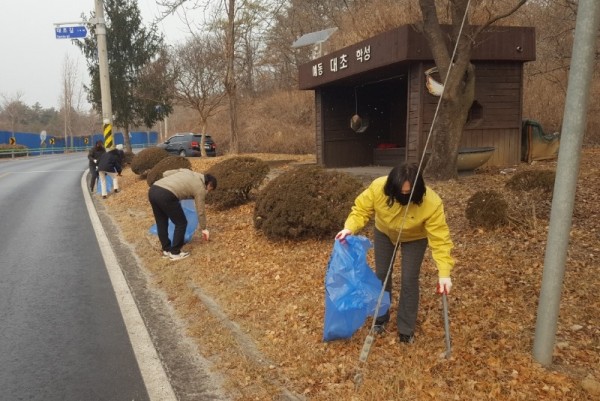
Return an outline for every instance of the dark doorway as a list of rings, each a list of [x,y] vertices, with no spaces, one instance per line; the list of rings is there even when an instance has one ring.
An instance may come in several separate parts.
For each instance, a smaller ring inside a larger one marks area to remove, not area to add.
[[[394,165],[404,160],[405,156],[407,124],[407,83],[406,74],[396,77],[362,85],[355,88],[356,113],[362,118],[363,126],[369,124],[362,134],[370,137],[370,141],[373,145],[373,165]]]

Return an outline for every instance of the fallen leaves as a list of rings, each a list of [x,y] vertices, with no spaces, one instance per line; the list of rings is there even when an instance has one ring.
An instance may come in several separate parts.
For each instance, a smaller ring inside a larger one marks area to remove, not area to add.
[[[600,373],[600,302],[597,293],[600,277],[597,273],[600,244],[597,206],[600,202],[600,149],[585,149],[582,164],[569,251],[563,287],[554,364],[549,370],[537,365],[531,355],[548,226],[547,221],[539,221],[535,228],[525,230],[512,227],[489,230],[470,227],[464,215],[466,200],[479,188],[502,190],[510,175],[488,170],[447,183],[428,183],[442,196],[455,247],[456,268],[453,272],[453,293],[449,296],[450,322],[453,349],[451,359],[438,358],[445,350],[440,298],[435,295],[436,271],[430,256],[426,256],[421,275],[421,300],[415,344],[399,344],[393,323],[385,334],[376,338],[363,371],[364,383],[356,390],[353,381],[370,320],[350,339],[323,344],[324,276],[334,239],[270,242],[252,225],[253,203],[223,212],[207,209],[211,242],[195,238],[185,248],[193,253],[190,258],[173,264],[160,258],[157,241],[144,238],[153,220],[147,200],[147,183],[125,170],[121,193],[106,200],[126,242],[131,243],[145,267],[187,323],[190,335],[196,339],[200,351],[211,358],[228,380],[233,400],[275,399],[286,390],[311,400],[437,400],[442,398],[461,400],[532,400],[545,399],[598,400]],[[314,156],[257,154],[279,170],[293,168],[293,163],[314,163]],[[236,324],[264,356],[260,361],[241,351],[245,346],[224,324],[223,317]],[[216,316],[195,294],[192,288],[199,288],[213,300],[224,316]],[[195,170],[203,172],[222,157],[191,160]],[[392,312],[396,309],[400,275],[395,273]],[[550,161],[533,166],[519,165],[517,170],[555,167]]]

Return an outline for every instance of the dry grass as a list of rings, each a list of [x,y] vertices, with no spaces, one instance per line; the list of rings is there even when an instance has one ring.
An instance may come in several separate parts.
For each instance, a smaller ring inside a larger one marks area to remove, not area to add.
[[[544,369],[532,360],[531,351],[547,230],[546,223],[529,230],[510,228],[488,231],[470,228],[464,215],[467,200],[477,189],[503,190],[508,177],[492,169],[448,183],[430,183],[444,200],[455,247],[454,291],[449,298],[454,352],[449,361],[439,356],[445,350],[440,298],[434,294],[436,273],[430,257],[426,257],[421,276],[421,302],[415,344],[398,344],[395,328],[377,338],[364,368],[364,384],[355,391],[353,380],[367,328],[360,329],[351,339],[326,343],[322,341],[324,306],[324,274],[334,241],[270,242],[252,227],[253,203],[223,213],[208,208],[210,243],[195,238],[185,248],[193,253],[188,259],[174,263],[160,258],[157,239],[146,233],[154,221],[146,196],[148,185],[128,170],[123,173],[122,193],[108,198],[106,202],[122,230],[124,239],[133,245],[155,283],[163,290],[188,325],[188,334],[197,340],[198,348],[226,378],[228,392],[234,400],[279,400],[283,391],[310,400],[599,400],[600,394],[583,388],[585,384],[600,381],[600,302],[596,294],[600,281],[597,271],[600,246],[598,201],[600,148],[584,151],[562,300],[553,369]],[[314,156],[251,154],[277,165],[277,160],[314,162]],[[202,172],[223,158],[192,159],[193,169]],[[519,166],[518,170],[533,168],[554,168],[551,162],[533,166]],[[278,168],[292,168],[287,162]],[[394,276],[395,289],[400,277]]]

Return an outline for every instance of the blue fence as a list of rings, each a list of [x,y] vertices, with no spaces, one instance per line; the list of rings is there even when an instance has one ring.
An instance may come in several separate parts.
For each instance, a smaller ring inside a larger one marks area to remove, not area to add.
[[[47,135],[43,142],[39,133],[34,133],[16,132],[14,133],[7,131],[0,131],[0,144],[13,144],[22,145],[28,148],[27,154],[33,156],[43,154],[63,153],[66,151],[82,151],[90,148],[99,140],[104,142],[104,136],[100,133],[84,136],[76,136],[68,138],[50,135]],[[155,131],[138,131],[129,133],[131,146],[136,148],[152,146],[156,145],[158,141],[158,133]],[[113,133],[113,140],[115,144],[123,144],[123,132]]]

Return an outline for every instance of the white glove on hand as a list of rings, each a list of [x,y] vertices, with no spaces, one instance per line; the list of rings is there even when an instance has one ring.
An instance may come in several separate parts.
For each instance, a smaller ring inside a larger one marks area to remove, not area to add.
[[[447,278],[439,278],[437,289],[437,293],[442,294],[449,294],[452,286],[452,283],[450,277],[445,277]]]
[[[346,236],[351,235],[352,235],[352,233],[351,231],[347,229],[342,229],[335,237],[335,239],[340,241],[340,242],[344,243],[345,241]]]
[[[209,240],[209,231],[207,229],[203,229],[205,230],[202,230],[202,238],[207,241]]]

